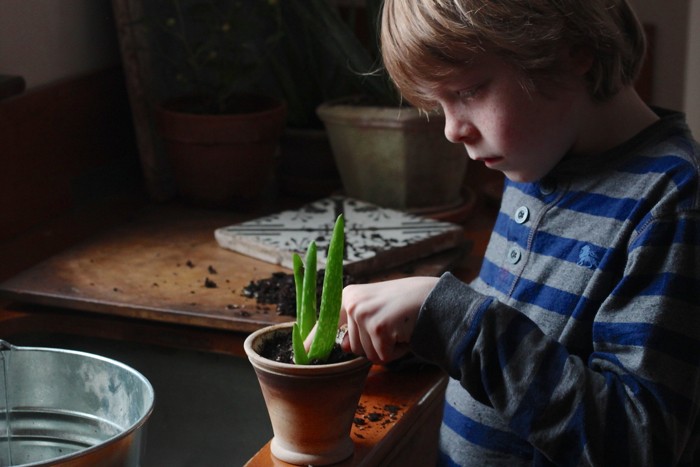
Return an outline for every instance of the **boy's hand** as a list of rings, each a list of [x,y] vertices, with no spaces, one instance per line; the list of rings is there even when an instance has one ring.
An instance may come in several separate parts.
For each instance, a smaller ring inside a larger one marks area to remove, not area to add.
[[[408,353],[410,341],[420,308],[425,299],[438,281],[437,277],[410,277],[389,281],[358,285],[349,285],[343,291],[340,325],[347,324],[347,333],[340,344],[344,351],[366,356],[370,361],[385,363],[392,361]]]

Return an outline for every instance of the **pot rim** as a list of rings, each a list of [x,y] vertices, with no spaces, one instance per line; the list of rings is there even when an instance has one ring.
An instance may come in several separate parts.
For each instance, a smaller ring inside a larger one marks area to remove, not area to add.
[[[295,322],[287,322],[264,327],[253,332],[244,340],[244,349],[246,354],[253,365],[274,372],[289,374],[294,373],[300,376],[324,376],[335,373],[343,373],[356,368],[361,368],[367,366],[371,366],[371,362],[364,356],[358,356],[350,360],[337,363],[309,365],[301,365],[278,362],[261,356],[254,348],[254,343],[264,335],[269,333],[290,331]]]
[[[349,96],[344,98],[336,99],[324,102],[317,107],[316,112],[319,117],[325,124],[332,123],[346,124],[350,122],[354,122],[363,126],[385,128],[427,128],[434,127],[442,131],[445,120],[444,114],[440,111],[427,113],[414,107],[395,107],[367,104],[358,100],[358,96]]]
[[[214,117],[223,117],[232,119],[241,118],[248,118],[252,115],[263,117],[284,112],[286,113],[287,107],[286,101],[270,95],[255,93],[239,93],[239,97],[255,102],[254,108],[246,111],[242,111],[235,113],[196,113],[185,110],[179,107],[184,103],[197,100],[199,98],[195,95],[184,95],[168,98],[156,104],[157,110],[164,114],[177,115],[184,115],[194,119],[200,118],[204,119]]]

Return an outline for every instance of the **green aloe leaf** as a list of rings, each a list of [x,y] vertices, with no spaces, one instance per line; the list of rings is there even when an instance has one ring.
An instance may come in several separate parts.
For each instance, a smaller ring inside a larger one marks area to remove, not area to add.
[[[298,320],[300,329],[301,337],[305,340],[316,323],[317,305],[316,291],[317,277],[317,246],[313,240],[308,247],[306,255],[306,262],[303,276],[302,299],[302,308],[301,319]]]
[[[292,331],[292,335],[293,355],[294,363],[298,365],[308,365],[310,360],[308,356],[304,347],[304,340],[301,335],[299,327],[297,323],[294,323]]]
[[[304,266],[301,258],[298,253],[294,253],[292,257],[293,265],[295,287],[296,309],[296,321],[299,326],[301,324],[302,308],[303,284]]]
[[[335,344],[335,338],[338,326],[342,295],[343,283],[344,226],[344,219],[341,213],[336,221],[328,251],[322,292],[320,310],[316,332],[314,339],[308,354],[309,360],[317,360],[322,362],[327,360]]]

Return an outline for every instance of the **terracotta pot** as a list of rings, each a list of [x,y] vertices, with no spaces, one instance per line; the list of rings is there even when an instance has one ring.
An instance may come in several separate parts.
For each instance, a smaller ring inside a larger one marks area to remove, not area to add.
[[[445,210],[454,208],[462,203],[462,190],[468,162],[468,157],[463,147],[449,142],[444,135],[444,115],[432,115],[428,118],[414,108],[375,107],[364,105],[355,98],[347,98],[322,104],[316,111],[325,124],[346,195],[385,207],[404,210]]]
[[[176,186],[180,197],[195,204],[216,207],[244,206],[255,201],[269,188],[274,177],[275,161],[279,140],[285,126],[286,104],[267,96],[245,96],[247,109],[245,113],[214,115],[188,113],[185,109],[192,98],[170,101],[156,109],[156,124],[164,143],[165,150],[171,163]]]
[[[267,327],[253,333],[245,340],[244,349],[256,372],[268,410],[274,434],[270,447],[273,455],[284,462],[299,465],[327,465],[342,461],[353,455],[354,445],[350,437],[350,432],[357,407],[371,363],[365,358],[358,358],[342,363],[319,365],[299,365],[280,363],[261,357],[258,353],[266,340],[278,333],[291,333],[292,322]]]

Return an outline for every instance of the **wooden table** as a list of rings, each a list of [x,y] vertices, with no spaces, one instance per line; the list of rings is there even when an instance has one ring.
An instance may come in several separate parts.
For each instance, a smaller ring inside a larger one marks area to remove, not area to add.
[[[277,314],[274,306],[258,304],[255,299],[243,296],[241,291],[250,281],[267,277],[283,268],[219,248],[212,236],[213,229],[245,219],[245,215],[226,212],[194,210],[175,205],[148,206],[129,216],[129,220],[77,244],[0,283],[0,329],[10,335],[28,330],[70,333],[174,346],[243,356],[242,342],[248,333],[262,326],[292,319]],[[358,412],[358,420],[370,413],[379,413],[383,419],[354,425],[352,435],[356,448],[353,458],[339,465],[424,465],[435,456],[437,430],[441,417],[445,375],[434,367],[411,367],[398,371],[376,366],[371,371],[360,403],[366,413]],[[494,216],[492,209],[475,215],[465,222],[465,239],[472,248],[433,256],[406,266],[377,274],[373,281],[411,274],[437,275],[448,268],[467,281],[477,272]],[[268,443],[249,461],[248,466],[286,465],[271,457]],[[216,282],[216,287],[206,286],[206,278]]]
[[[142,320],[248,333],[267,325],[290,321],[289,317],[277,315],[275,305],[264,305],[242,293],[251,282],[269,278],[277,272],[292,273],[289,269],[222,248],[215,241],[213,233],[216,228],[239,222],[244,216],[223,211],[203,211],[175,205],[146,207],[129,221],[49,258],[41,263],[18,274],[0,284],[0,293],[5,298],[17,302],[51,306]],[[470,241],[466,239],[462,246],[415,261],[394,269],[378,272],[362,280],[378,280],[406,275],[407,270],[419,275],[436,275],[456,264],[469,251]]]

